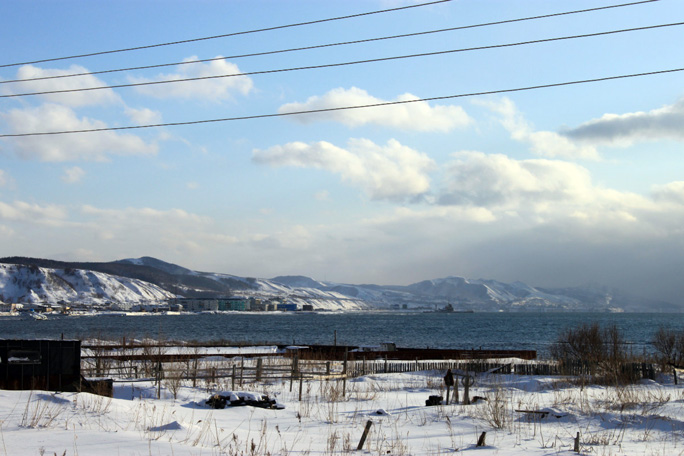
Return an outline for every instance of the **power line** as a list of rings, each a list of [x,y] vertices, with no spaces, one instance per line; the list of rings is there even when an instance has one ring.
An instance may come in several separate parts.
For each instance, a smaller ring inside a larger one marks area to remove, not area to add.
[[[419,36],[461,30],[511,23],[555,17],[559,16],[584,13],[654,2],[660,0],[643,0],[636,2],[564,12],[498,21],[433,30],[389,36],[364,39],[342,42],[324,44],[277,50],[235,55],[179,62],[149,65],[125,68],[94,71],[89,72],[31,78],[0,81],[0,84],[35,81],[104,74],[120,72],[159,68],[209,62],[228,59],[235,59],[270,55],[348,45]]]
[[[203,41],[229,37],[283,29],[348,19],[378,14],[392,12],[425,6],[448,2],[452,0],[438,0],[425,3],[417,4],[394,8],[368,12],[310,21],[264,28],[212,36],[177,41],[112,50],[60,57],[0,65],[0,68],[47,62],[88,57],[139,50]]]
[[[245,120],[302,115],[338,111],[388,106],[420,102],[426,102],[469,97],[526,91],[548,88],[592,83],[631,78],[680,72],[684,71],[684,67],[673,69],[604,77],[523,87],[441,96],[417,99],[338,107],[280,113],[265,114],[224,118],[179,122],[164,123],[144,125],[77,130],[70,130],[50,132],[19,133],[15,134],[0,134],[0,138],[41,136],[112,131],[116,131],[201,124]]]
[[[511,43],[448,50],[389,57],[385,57],[337,63],[306,66],[290,68],[208,76],[167,80],[152,81],[104,86],[57,90],[0,95],[0,98],[11,98],[29,96],[59,94],[109,89],[113,89],[185,82],[233,77],[239,77],[266,74],[337,67],[413,58],[448,54],[453,53],[502,48],[566,40],[600,36],[684,25],[684,21],[676,23],[655,25],[577,35],[542,39]]]

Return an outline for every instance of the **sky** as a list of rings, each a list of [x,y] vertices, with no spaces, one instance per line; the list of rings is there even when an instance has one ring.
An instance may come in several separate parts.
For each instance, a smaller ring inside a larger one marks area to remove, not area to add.
[[[315,1],[45,1],[5,0],[0,6],[0,247],[2,256],[26,256],[71,261],[103,261],[150,256],[197,270],[265,278],[296,274],[339,283],[398,285],[451,276],[525,282],[531,286],[564,287],[598,284],[643,296],[680,302],[684,293],[684,157],[684,71],[517,91],[507,90],[683,68],[682,25],[542,42],[551,39],[684,22],[684,1],[663,0],[602,10],[477,27],[467,26],[616,5],[627,1],[455,0],[428,5],[401,0]],[[217,119],[233,120],[147,128],[18,137],[6,135],[197,122]],[[451,31],[286,52],[276,51],[456,28]],[[35,63],[29,62],[188,40],[179,44]],[[387,106],[319,112],[323,109],[413,100]],[[411,8],[328,21],[321,20],[416,5]],[[32,95],[26,93],[105,87],[106,89]],[[144,83],[203,77],[199,80],[151,84]],[[83,76],[27,81],[76,73]]]

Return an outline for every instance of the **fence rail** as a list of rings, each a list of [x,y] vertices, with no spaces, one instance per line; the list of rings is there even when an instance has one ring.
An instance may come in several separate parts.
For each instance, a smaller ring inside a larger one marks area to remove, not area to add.
[[[336,353],[329,358],[321,357],[314,359],[310,354],[293,351],[286,353],[225,353],[199,350],[195,347],[172,347],[165,345],[116,346],[91,344],[85,347],[81,362],[82,374],[87,377],[100,377],[113,376],[130,379],[150,378],[183,379],[192,380],[194,386],[198,381],[214,382],[229,379],[232,385],[263,381],[324,378],[346,378],[385,373],[404,373],[431,370],[445,371],[449,368],[456,373],[478,373],[493,372],[505,374],[557,376],[562,375],[580,376],[593,374],[592,366],[587,363],[575,362],[558,363],[554,362],[462,359],[392,359],[388,353],[374,354],[374,359],[366,359],[356,352],[352,358],[348,352],[341,361]],[[655,378],[655,367],[648,363],[624,363],[619,369],[633,379]]]

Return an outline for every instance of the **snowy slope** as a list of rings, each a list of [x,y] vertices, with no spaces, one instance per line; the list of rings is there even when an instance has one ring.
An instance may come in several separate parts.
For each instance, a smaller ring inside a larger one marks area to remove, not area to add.
[[[60,302],[103,305],[109,302],[116,304],[126,305],[159,301],[172,297],[172,294],[155,285],[139,280],[114,276],[98,272],[75,269],[52,269],[33,266],[6,264],[0,264],[0,301],[8,303],[41,303],[56,304]]]
[[[528,304],[536,306],[543,305],[550,307],[572,308],[579,305],[580,301],[572,297],[544,292],[520,282],[516,282],[509,284],[492,280],[473,280],[460,277],[449,277],[440,279],[425,281],[406,287],[417,294],[432,297],[441,297],[450,299],[479,302],[492,305],[503,305],[522,306]]]
[[[257,295],[263,298],[281,298],[285,303],[297,304],[300,309],[305,305],[311,305],[314,309],[319,310],[337,311],[344,310],[362,310],[370,308],[368,304],[362,300],[336,292],[314,288],[289,286],[266,279],[255,279],[253,282],[254,290],[247,294]]]

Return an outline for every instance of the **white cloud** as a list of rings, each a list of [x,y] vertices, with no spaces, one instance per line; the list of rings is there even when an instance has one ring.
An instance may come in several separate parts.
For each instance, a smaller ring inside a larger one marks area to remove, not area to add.
[[[5,171],[1,169],[0,170],[0,187],[5,187],[9,182],[9,177]]]
[[[66,209],[60,206],[54,205],[42,205],[30,203],[22,201],[15,201],[11,203],[0,201],[0,220],[15,222],[27,222],[55,226],[63,225],[66,221],[68,215]]]
[[[4,225],[0,225],[0,235],[6,238],[9,238],[14,236],[15,235],[15,231],[9,227],[8,227]]]
[[[287,166],[306,167],[323,169],[340,175],[343,180],[361,188],[373,199],[400,199],[420,195],[429,190],[430,180],[428,174],[435,166],[433,160],[424,154],[402,145],[397,140],[391,140],[384,146],[377,145],[368,139],[350,139],[346,150],[324,141],[310,144],[296,142],[261,150],[253,150],[253,161],[274,166]]]
[[[224,234],[208,233],[204,233],[199,236],[200,240],[209,242],[213,244],[230,245],[237,243],[240,240],[235,236]]]
[[[127,107],[125,110],[125,114],[137,125],[147,125],[158,124],[162,122],[162,116],[160,112],[145,108],[138,109]]]
[[[652,192],[654,200],[665,202],[680,204],[684,205],[684,181],[678,181],[659,186],[655,186]]]
[[[7,90],[7,94],[27,93],[79,89],[97,87],[105,87],[109,84],[92,75],[88,74],[83,76],[33,81],[25,81],[12,84],[13,89]],[[68,93],[39,95],[40,97],[51,102],[58,103],[73,107],[88,106],[121,102],[118,95],[111,89],[102,89]],[[66,69],[44,69],[31,65],[26,65],[19,68],[17,72],[17,79],[23,79],[60,76],[68,74],[75,74],[88,73],[87,69],[78,65],[73,65]]]
[[[184,254],[197,253],[211,248],[216,238],[207,243],[206,238],[213,233],[208,231],[212,223],[212,218],[195,214],[177,208],[165,210],[146,207],[141,208],[131,207],[120,209],[105,209],[87,205],[83,205],[80,211],[82,216],[87,220],[85,224],[91,235],[96,237],[95,243],[106,241],[113,249],[128,249],[134,248],[139,251],[156,252],[163,257],[165,251]]]
[[[246,76],[231,76],[193,81],[163,84],[137,86],[136,90],[141,93],[158,98],[190,98],[195,99],[200,98],[208,100],[230,99],[235,92],[246,96],[253,88],[252,79]],[[160,74],[152,79],[137,77],[129,77],[130,83],[145,83],[153,81],[176,81],[182,79],[208,77],[235,74],[242,74],[238,66],[222,59],[212,61],[208,63],[198,63],[178,65],[176,73],[166,74]],[[196,55],[182,60],[186,62],[197,61]]]
[[[109,154],[126,155],[151,155],[157,152],[157,144],[148,144],[139,137],[131,134],[121,134],[110,131],[88,133],[6,138],[7,143],[11,145],[16,155],[24,159],[34,159],[51,162],[82,160],[105,160]],[[45,104],[32,108],[10,110],[8,113],[0,113],[0,117],[4,120],[8,127],[8,133],[24,133],[38,131],[58,131],[95,129],[108,127],[104,122],[84,117],[79,119],[74,111],[67,107],[54,104]]]
[[[63,182],[71,184],[75,183],[80,182],[85,175],[85,171],[79,167],[75,166],[73,167],[64,169],[64,173],[62,177]]]
[[[149,255],[164,259],[173,258],[185,259],[194,258],[198,255],[213,256],[221,246],[233,246],[239,239],[228,232],[216,229],[212,218],[176,208],[163,210],[147,207],[103,208],[87,205],[82,206],[76,211],[69,211],[59,206],[21,202],[7,203],[0,201],[0,227],[4,226],[9,233],[15,233],[12,248],[23,255],[51,257],[67,251],[73,259],[78,259],[76,252],[82,249],[97,252],[98,260],[107,260],[145,255]],[[59,246],[59,251],[55,253],[55,246]]]
[[[534,131],[533,127],[517,109],[514,103],[508,97],[497,101],[489,100],[476,100],[474,103],[485,107],[500,115],[500,121],[514,140],[529,144],[532,152],[538,155],[553,158],[582,159],[597,160],[599,156],[595,147],[588,145],[577,145],[569,138],[552,131]]]
[[[85,215],[92,216],[98,219],[112,224],[129,223],[133,222],[140,225],[167,223],[190,223],[194,224],[205,225],[211,222],[211,218],[194,214],[181,209],[176,209],[162,210],[151,208],[135,208],[131,207],[124,209],[102,209],[88,205],[84,205],[80,211]]]
[[[330,195],[328,191],[326,190],[323,190],[319,191],[314,194],[314,198],[318,201],[327,201],[330,199]]]
[[[487,155],[479,152],[462,152],[455,155],[456,160],[448,166],[446,187],[437,201],[444,205],[481,207],[490,210],[500,218],[514,216],[535,224],[559,219],[574,218],[591,222],[611,220],[619,223],[633,221],[645,211],[659,211],[658,207],[653,201],[639,195],[599,187],[593,184],[588,170],[578,165],[564,161],[543,159],[516,160],[500,154]]]
[[[260,249],[270,250],[297,251],[310,250],[316,240],[310,229],[301,225],[295,225],[277,231],[273,233],[266,234],[262,233],[255,233],[250,236],[251,244]]]
[[[457,160],[449,165],[448,174],[448,189],[442,196],[440,201],[444,204],[470,204],[489,207],[518,207],[525,204],[573,201],[581,204],[591,197],[592,186],[589,172],[584,168],[568,162],[544,159],[516,160],[502,154],[487,155],[479,152],[461,152],[454,155]]]
[[[473,121],[460,106],[436,106],[432,107],[426,102],[413,102],[392,106],[332,111],[292,116],[288,118],[303,123],[309,123],[317,121],[335,121],[354,127],[369,124],[373,124],[397,128],[420,131],[435,131],[446,132],[458,127],[463,127],[468,125]],[[340,88],[334,89],[322,96],[313,96],[303,103],[291,103],[281,106],[280,113],[327,109],[339,107],[384,103],[388,101],[371,96],[364,90],[353,87],[349,89]],[[417,96],[407,93],[397,97],[394,101],[401,101],[418,100]]]
[[[647,112],[637,112],[622,114],[605,114],[601,118],[592,120],[564,133],[568,138],[589,142],[621,146],[629,146],[635,142],[664,139],[672,139],[684,142],[684,99],[671,105],[667,105]]]

